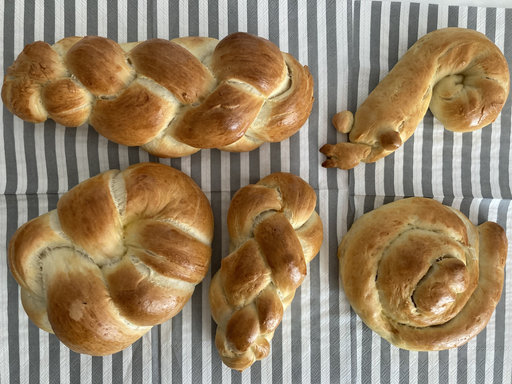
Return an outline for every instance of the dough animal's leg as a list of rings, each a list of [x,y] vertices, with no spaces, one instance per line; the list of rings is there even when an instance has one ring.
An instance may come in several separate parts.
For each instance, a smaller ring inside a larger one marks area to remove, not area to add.
[[[320,152],[327,156],[327,160],[323,162],[322,166],[326,168],[338,167],[345,170],[353,168],[359,164],[361,160],[367,157],[371,151],[371,147],[365,144],[360,144],[345,142],[334,145],[326,144],[320,149]],[[353,114],[349,111],[343,111],[335,115],[332,120],[334,126],[340,133],[349,133],[353,127],[354,119]]]

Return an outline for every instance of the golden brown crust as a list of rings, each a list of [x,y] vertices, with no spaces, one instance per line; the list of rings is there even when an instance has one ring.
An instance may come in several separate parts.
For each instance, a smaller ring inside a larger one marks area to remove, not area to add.
[[[208,271],[211,253],[210,245],[213,234],[213,216],[207,198],[190,177],[165,165],[153,163],[140,163],[121,171],[111,170],[83,182],[62,196],[57,205],[57,209],[30,221],[18,229],[9,243],[9,263],[12,274],[21,287],[23,307],[36,325],[57,335],[62,342],[75,351],[95,355],[111,354],[125,348],[155,325],[166,321],[180,311],[191,296],[195,287],[204,277]]]
[[[153,39],[143,42],[119,44],[107,38],[96,36],[68,37],[51,46],[41,41],[28,45],[7,72],[2,89],[2,100],[10,112],[27,121],[41,123],[49,117],[66,126],[75,126],[88,123],[109,140],[125,145],[141,147],[159,157],[179,157],[192,154],[203,148],[218,148],[225,151],[240,152],[253,150],[265,142],[277,142],[288,138],[301,128],[310,114],[313,103],[313,80],[309,70],[269,41],[250,34],[240,32],[229,35],[221,41],[204,37],[184,37],[172,40]]]
[[[128,65],[122,48],[115,42],[109,39],[98,36],[86,36],[74,44],[67,52],[65,59],[66,66],[73,75],[95,96],[109,96],[116,95],[122,91],[135,76],[133,71]]]
[[[360,162],[374,162],[392,153],[404,143],[413,133],[429,107],[435,117],[449,130],[456,132],[467,132],[482,128],[495,120],[506,102],[509,91],[509,72],[506,60],[500,50],[484,35],[476,31],[460,28],[444,28],[432,32],[419,39],[406,53],[357,110],[349,136],[350,142],[371,147],[371,152],[355,154],[356,159],[350,157],[340,162],[325,162],[324,167],[352,168]]]
[[[316,196],[312,188],[302,179],[294,175],[286,173],[274,173],[261,180],[255,185],[249,185],[239,190],[233,197],[228,212],[228,229],[234,250],[222,262],[220,270],[212,278],[209,293],[209,300],[213,318],[218,325],[216,335],[216,345],[222,360],[228,367],[241,371],[249,367],[256,361],[267,357],[270,350],[270,341],[275,330],[282,320],[283,312],[292,301],[295,291],[302,282],[307,272],[306,264],[319,252],[322,243],[323,231],[321,220],[315,210]]]
[[[420,351],[440,350],[457,347],[467,342],[484,328],[500,298],[508,243],[502,228],[494,223],[484,223],[477,228],[459,212],[430,199],[420,198],[409,198],[385,205],[363,216],[357,220],[341,242],[338,252],[340,267],[345,293],[354,310],[368,326],[391,343],[401,348]]]

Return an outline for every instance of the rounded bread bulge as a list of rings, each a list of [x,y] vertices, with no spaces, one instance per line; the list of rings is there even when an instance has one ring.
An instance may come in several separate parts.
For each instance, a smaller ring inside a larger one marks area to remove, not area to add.
[[[216,334],[215,343],[222,360],[228,367],[241,371],[249,367],[256,361],[268,356],[272,337],[295,293],[307,274],[307,264],[319,252],[323,238],[323,227],[319,216],[315,210],[316,202],[316,195],[312,187],[299,177],[288,173],[274,173],[262,179],[256,184],[244,187],[235,193],[229,207],[227,219],[231,243],[229,255],[222,260],[221,267],[212,279],[209,292],[209,299],[212,316],[218,325]]]
[[[8,254],[11,273],[20,286],[22,304],[30,319],[40,328],[55,335],[73,351],[93,355],[108,355],[126,348],[157,324],[163,323],[178,313],[190,298],[196,285],[205,277],[210,263],[213,232],[213,215],[207,198],[191,178],[181,172],[163,164],[141,163],[129,167],[123,171],[111,170],[84,181],[63,195],[57,204],[57,208],[26,223],[15,232],[9,244]]]
[[[345,293],[354,310],[368,327],[397,347],[415,351],[435,351],[458,347],[477,335],[487,324],[501,296],[508,245],[504,230],[496,223],[486,222],[476,227],[459,211],[431,199],[415,197],[396,201],[385,205],[360,217],[345,235],[338,249],[341,276]]]
[[[242,32],[227,35],[222,41],[204,37],[185,37],[171,40],[153,39],[142,42],[119,44],[107,38],[94,36],[64,38],[51,46],[40,41],[27,45],[6,73],[2,90],[2,99],[8,110],[25,121],[40,123],[50,118],[63,125],[75,127],[87,123],[111,141],[128,146],[141,146],[150,153],[162,157],[182,157],[196,152],[203,148],[214,148],[234,152],[251,151],[266,142],[279,142],[291,136],[303,126],[311,111],[313,103],[313,80],[307,66],[303,66],[268,40]]]
[[[371,163],[391,154],[405,143],[413,133],[429,108],[435,117],[443,124],[446,129],[455,132],[470,132],[486,126],[495,121],[506,102],[510,86],[509,71],[506,59],[500,49],[482,33],[464,28],[444,28],[429,33],[421,38],[411,47],[358,108],[354,116],[348,111],[339,112],[333,119],[333,124],[339,132],[348,133],[348,142],[324,145],[320,151],[329,157],[322,166],[350,169],[362,162]]]

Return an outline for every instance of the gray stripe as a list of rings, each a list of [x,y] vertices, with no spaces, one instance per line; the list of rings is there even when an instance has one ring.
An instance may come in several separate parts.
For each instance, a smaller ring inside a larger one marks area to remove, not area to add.
[[[132,358],[131,362],[132,370],[132,384],[137,384],[142,383],[143,377],[142,378],[143,368],[143,342],[142,337],[135,342],[131,345],[132,351]],[[173,366],[174,369],[174,363]]]
[[[228,0],[228,34],[230,34],[238,31],[239,30],[238,23],[238,5],[236,1],[232,0]]]
[[[193,383],[200,383],[202,380],[202,366],[203,362],[202,349],[202,316],[211,316],[210,313],[203,314],[202,309],[202,294],[205,287],[201,283],[195,290],[191,299],[192,313],[192,322],[191,337],[192,341],[191,350],[192,363],[191,366]],[[189,1],[188,16],[189,14],[189,36],[199,36],[199,10],[198,1]],[[191,155],[191,177],[201,189],[203,186],[201,176],[201,152]]]
[[[512,116],[511,113],[511,98],[509,97],[501,113],[501,125],[499,163],[499,184],[502,198],[512,199],[512,193],[510,184],[509,173],[510,161],[509,154]],[[512,21],[512,9],[507,9],[505,12],[504,39],[504,53],[508,63],[512,62]],[[511,69],[509,65],[509,72]]]
[[[442,170],[443,192],[443,196],[454,196],[453,183],[453,159],[454,137],[454,133],[444,128],[443,133],[443,159]],[[448,27],[457,27],[459,22],[459,7],[450,6],[448,10]]]
[[[298,22],[298,4],[297,0],[288,0],[288,52],[296,58],[298,59],[299,49]],[[290,157],[290,172],[296,175],[300,175],[300,166],[301,156],[296,156],[301,153],[300,151],[300,133],[296,133],[290,137],[289,141]],[[294,308],[292,306],[292,316],[295,316]],[[299,291],[297,291],[295,295],[299,295]]]
[[[364,322],[362,326],[361,357],[361,383],[371,383],[372,379],[372,340],[373,332]],[[374,209],[375,205],[375,194],[370,195],[366,195],[364,199],[364,213],[370,212]],[[380,20],[372,20],[372,30],[375,22],[375,28],[380,28]],[[372,7],[373,12],[373,6],[378,3],[373,2]],[[380,45],[380,36],[377,36],[378,40]]]
[[[390,6],[389,34],[388,53],[388,66],[386,69],[388,72],[395,66],[399,59],[399,47],[400,23],[396,22],[400,19],[401,4],[397,2],[393,2]],[[386,195],[393,196],[395,195],[394,180],[395,180],[394,167],[394,163],[395,155],[393,154],[384,158],[384,190]],[[380,64],[384,66],[385,62]],[[381,364],[381,370],[382,368],[382,362]]]
[[[486,340],[487,328],[484,328],[477,336],[476,366],[476,382],[479,383],[485,381],[486,372],[485,368],[486,364]],[[490,200],[485,199],[480,202],[478,209],[478,225],[486,221],[488,217],[489,211]]]
[[[492,124],[481,130],[480,168],[480,185],[482,196],[485,197],[491,198],[492,196],[490,177],[491,173],[490,171],[491,167],[490,161],[491,151],[491,146]],[[495,42],[496,28],[496,8],[487,8],[486,13],[486,25],[485,34],[491,41]],[[497,167],[494,163],[492,166]]]
[[[124,382],[123,379],[123,352],[119,352],[112,355],[112,383],[115,384],[121,384]]]
[[[433,183],[432,174],[432,163],[433,147],[434,121],[432,113],[428,111],[423,119],[423,130],[422,161],[422,192],[424,197],[433,197],[432,181]],[[431,4],[428,8],[427,29],[427,33],[437,29],[438,19],[438,5]]]
[[[39,383],[40,377],[40,354],[39,350],[40,346],[39,339],[39,329],[31,320],[28,323],[29,349],[28,353],[29,355],[29,383]],[[26,194],[27,206],[27,221],[39,216],[39,209],[38,198],[36,194]]]
[[[20,381],[19,336],[19,327],[18,312],[19,308],[18,289],[18,285],[10,273],[7,275],[7,285],[8,291],[7,295],[8,323],[9,371],[10,383],[16,383]],[[16,195],[6,195],[7,226],[6,243],[7,244],[17,228],[18,216],[18,199]]]
[[[169,16],[168,14],[169,21],[169,38],[171,39],[179,37],[179,1],[169,1]],[[209,28],[212,24],[210,18],[210,11],[209,13]],[[210,32],[209,34],[210,37],[214,37]]]
[[[349,81],[349,86],[347,98],[347,108],[355,113],[357,106],[358,89],[359,67],[360,26],[360,20],[361,6],[360,2],[354,2],[353,17],[352,21],[353,25],[352,44],[349,44],[349,58],[352,69],[350,75],[353,81]],[[358,381],[357,370],[357,316],[351,306],[350,311],[350,328],[351,350],[350,356],[351,372],[351,383],[355,383]],[[354,189],[355,187],[355,174],[354,170],[349,170],[349,190],[350,194],[349,201],[349,207],[347,221],[347,228],[349,230],[354,221],[355,211]]]
[[[503,383],[503,371],[505,344],[506,313],[506,276],[505,274],[504,284],[501,298],[495,310],[495,334],[494,357],[494,368],[493,383]],[[508,212],[510,204],[510,200],[503,200],[499,202],[498,211],[497,223],[503,227],[507,231],[507,225]]]
[[[215,220],[213,241],[212,246],[211,273],[212,277],[220,268],[222,256],[222,220],[226,220],[222,216],[222,191],[221,180],[223,171],[221,168],[221,154],[219,150],[211,150],[210,155],[211,188],[211,205]],[[218,3],[214,2],[208,2],[208,36],[215,38],[219,38],[219,28]],[[211,382],[222,382],[222,363],[214,342],[212,342],[211,349]],[[217,325],[213,319],[211,321],[211,330],[212,340],[215,340]]]
[[[407,161],[407,159],[414,159],[414,144],[415,138],[413,134],[404,145],[404,153],[403,176],[403,180],[404,196],[414,196],[413,179],[413,161]],[[409,5],[408,36],[408,49],[418,40],[419,9],[419,3],[413,3]]]
[[[247,0],[247,32],[258,36],[258,5],[257,0]],[[258,148],[249,153],[249,162],[250,166],[249,173],[249,181],[251,184],[255,183],[260,180],[260,149]],[[276,339],[275,335],[273,340],[277,340]]]
[[[428,367],[429,365],[428,352],[419,352],[418,355],[418,383],[424,383],[424,384],[428,383]]]
[[[328,224],[328,237],[323,241],[328,241],[329,247],[328,251],[329,283],[329,350],[330,362],[329,371],[331,382],[341,381],[340,352],[340,332],[339,321],[335,321],[340,318],[339,294],[339,265],[337,255],[337,233],[343,229],[337,227],[337,216],[335,213],[338,209],[337,176],[337,169],[327,169],[329,223]],[[326,7],[326,35],[327,53],[327,104],[328,117],[331,118],[337,111],[338,102],[337,97],[338,76],[337,59],[337,55],[342,53],[337,52],[337,26],[336,19],[337,11],[336,2],[327,2]],[[327,133],[327,142],[332,143],[336,142],[336,132],[328,122]],[[298,378],[296,379],[293,373],[293,362],[292,365],[292,382],[299,382]],[[349,79],[344,79],[341,81],[346,81]],[[348,61],[344,65],[348,65]],[[345,186],[338,186],[342,188]]]
[[[269,30],[269,40],[278,46],[279,46],[279,5],[278,1],[268,0]],[[270,159],[271,173],[281,171],[281,143],[270,143]]]
[[[156,384],[161,383],[161,344],[162,338],[161,329],[161,325],[156,325],[151,330],[151,340],[152,344],[151,345],[152,359],[151,363],[152,369],[152,383]],[[122,368],[122,361],[121,366]],[[114,362],[111,363],[114,364]]]
[[[117,42],[118,40],[118,5],[117,0],[107,2],[107,37]],[[108,142],[107,149],[109,168],[112,169],[120,169],[119,152],[119,144],[113,142],[109,140]]]
[[[292,344],[292,356],[291,360],[292,378],[293,382],[302,382],[302,362],[301,323],[302,316],[301,299],[301,290],[300,285],[295,294],[296,300],[293,300],[290,306],[291,316],[291,337],[293,341],[299,341]],[[287,16],[288,20],[288,52],[298,59],[298,5],[296,0],[292,0],[288,2]],[[300,175],[300,164],[298,159],[300,151],[300,143],[299,132],[289,138],[290,158],[290,172],[297,175]]]
[[[314,87],[314,95],[315,99],[311,113],[309,117],[309,128],[308,133],[309,151],[308,155],[309,163],[309,183],[316,191],[318,188],[318,151],[319,147],[318,138],[318,116],[319,112],[318,108],[318,85]],[[316,0],[307,0],[307,13],[308,21],[307,25],[308,47],[308,66],[313,79],[318,79],[318,50],[317,43],[318,39],[317,16]]]
[[[150,39],[158,37],[157,30],[157,17],[156,15],[157,7],[155,6],[156,0],[148,0],[147,3],[147,39]]]
[[[439,368],[439,383],[448,383],[449,379],[449,363],[448,365],[449,357],[449,352],[446,350],[438,352]]]

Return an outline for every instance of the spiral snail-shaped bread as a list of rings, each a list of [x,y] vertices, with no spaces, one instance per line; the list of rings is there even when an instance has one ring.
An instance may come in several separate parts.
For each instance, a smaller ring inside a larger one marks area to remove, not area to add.
[[[501,296],[508,243],[503,229],[497,223],[487,222],[476,227],[460,212],[431,199],[421,198],[409,198],[385,205],[364,215],[356,221],[341,242],[338,252],[341,273],[345,293],[354,310],[369,327],[392,344],[404,349],[420,351],[441,350],[460,346],[478,334],[487,324]]]

